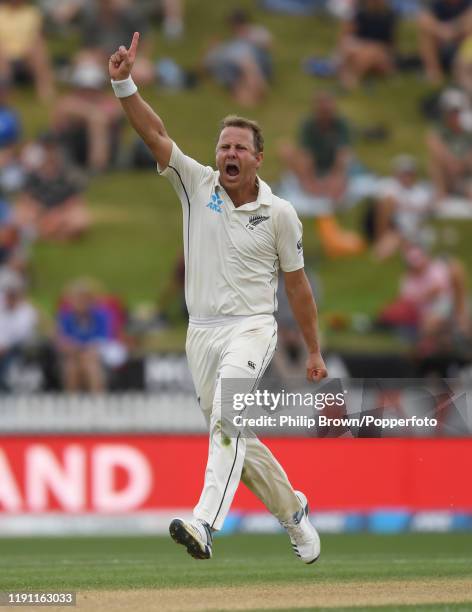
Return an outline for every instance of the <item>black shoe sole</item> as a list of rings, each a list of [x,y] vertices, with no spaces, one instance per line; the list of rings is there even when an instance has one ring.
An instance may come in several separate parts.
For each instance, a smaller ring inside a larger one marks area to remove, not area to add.
[[[211,550],[209,546],[205,544],[205,550],[202,550],[201,546],[195,538],[185,529],[183,520],[178,519],[174,519],[169,526],[169,531],[170,535],[175,542],[186,547],[187,551],[193,558],[201,560],[210,559],[211,557]]]
[[[319,560],[320,555],[319,554],[316,558],[311,561],[306,563],[308,565],[310,565],[314,563]]]

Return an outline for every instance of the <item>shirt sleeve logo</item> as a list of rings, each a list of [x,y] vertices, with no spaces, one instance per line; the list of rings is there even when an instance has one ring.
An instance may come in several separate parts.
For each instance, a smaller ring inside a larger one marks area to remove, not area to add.
[[[222,206],[224,205],[224,201],[220,198],[220,196],[215,193],[213,193],[210,200],[206,206],[207,207],[211,210],[218,213],[222,213]]]
[[[303,247],[302,238],[300,238],[296,244],[298,253],[301,253],[303,251]]]

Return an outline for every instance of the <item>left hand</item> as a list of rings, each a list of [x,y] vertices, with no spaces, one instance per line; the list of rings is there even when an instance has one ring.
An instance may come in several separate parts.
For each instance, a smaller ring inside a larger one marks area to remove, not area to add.
[[[327,376],[328,374],[326,366],[320,352],[316,352],[314,353],[309,353],[306,363],[306,376],[308,381],[312,382],[319,381]]]

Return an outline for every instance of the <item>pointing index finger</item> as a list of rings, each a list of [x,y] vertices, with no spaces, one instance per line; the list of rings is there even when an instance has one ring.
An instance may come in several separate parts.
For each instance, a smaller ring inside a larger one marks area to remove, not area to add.
[[[131,61],[134,61],[136,54],[139,40],[140,36],[139,32],[135,32],[132,39],[130,46],[128,50],[128,53]]]

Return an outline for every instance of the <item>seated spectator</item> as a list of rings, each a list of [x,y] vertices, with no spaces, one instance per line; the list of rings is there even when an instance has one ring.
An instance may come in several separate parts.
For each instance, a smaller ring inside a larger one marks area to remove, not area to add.
[[[151,42],[146,35],[148,28],[143,12],[131,2],[126,0],[98,0],[87,3],[81,14],[81,46],[82,50],[75,59],[79,62],[90,61],[91,56],[99,66],[106,66],[110,56],[119,46],[124,45],[128,46],[135,31],[140,32],[140,52],[133,67],[133,78],[139,85],[148,84],[154,82],[154,67],[150,58],[151,50]]]
[[[348,180],[348,168],[352,157],[350,128],[345,118],[339,113],[334,96],[325,91],[316,94],[314,98],[312,114],[301,123],[297,146],[285,143],[281,146],[279,151],[284,165],[296,175],[303,189],[314,196],[327,198],[335,204],[341,201],[346,191]]]
[[[430,131],[427,138],[427,143],[430,161],[431,177],[439,198],[454,194],[462,196],[468,199],[472,199],[472,131],[465,120],[468,104],[466,95],[462,91],[449,89],[444,92],[440,99],[441,119],[435,128]]]
[[[106,324],[106,333],[97,346],[103,364],[107,371],[118,369],[126,363],[128,356],[128,347],[131,343],[125,329],[128,321],[128,314],[121,300],[118,296],[105,292],[101,283],[92,278],[80,278],[73,282],[65,291],[59,305],[58,315],[59,319],[68,315],[74,308],[73,304],[74,300],[70,298],[70,294],[85,294],[92,299],[96,309],[103,317]]]
[[[374,244],[374,252],[378,258],[383,259],[392,255],[400,246],[404,240],[416,240],[420,234],[425,222],[433,214],[435,201],[432,188],[426,183],[418,178],[416,159],[408,155],[400,155],[394,159],[393,164],[394,176],[383,180],[380,182],[372,213],[372,225]]]
[[[236,102],[244,106],[253,106],[260,102],[266,96],[269,81],[272,75],[272,62],[270,51],[272,36],[265,27],[252,24],[248,14],[244,10],[237,9],[230,15],[228,19],[231,30],[231,37],[229,41],[217,45],[208,52],[204,60],[205,67],[217,82],[229,89]]]
[[[384,309],[380,316],[380,323],[408,331],[411,337],[424,347],[437,346],[449,337],[449,343],[455,329],[462,334],[470,334],[470,317],[468,309],[464,268],[458,260],[433,257],[420,247],[412,244],[405,246],[404,255],[407,270],[401,280],[399,298]]]
[[[347,122],[338,111],[335,98],[329,92],[320,92],[315,96],[312,115],[305,119],[301,125],[297,147],[287,143],[282,143],[279,148],[279,154],[284,164],[292,175],[284,178],[280,195],[294,202],[306,201],[314,209],[311,214],[318,216],[316,224],[324,250],[329,257],[346,256],[356,254],[363,250],[364,244],[361,238],[353,232],[348,232],[340,229],[333,215],[335,208],[341,204],[346,195],[349,181],[349,169],[352,158],[350,130]],[[298,209],[299,214],[306,214],[310,211]]]
[[[58,328],[57,349],[60,354],[63,368],[63,381],[65,390],[71,392],[77,392],[81,390],[89,392],[103,392],[105,388],[105,370],[100,354],[100,344],[106,340],[109,334],[109,321],[106,313],[100,306],[94,293],[86,282],[77,281],[68,288],[65,293],[66,307],[62,307],[59,312],[57,322]]]
[[[0,77],[15,83],[26,81],[33,79],[39,99],[43,101],[49,101],[52,97],[54,92],[53,75],[45,39],[42,33],[42,16],[40,10],[24,0],[4,0],[0,6]]]
[[[90,57],[77,63],[72,74],[72,90],[59,98],[53,109],[53,129],[64,147],[73,163],[94,172],[106,170],[116,159],[119,149],[123,113],[120,105],[115,96],[109,90],[107,77],[102,66],[96,63],[96,60]]]
[[[65,34],[69,25],[77,19],[89,0],[38,0],[38,3],[45,18],[47,31],[51,30],[61,34]]]
[[[11,210],[7,202],[0,197],[0,270],[5,266],[20,271],[24,269],[24,258],[21,249],[20,233],[18,228],[14,222]]]
[[[7,102],[9,87],[7,83],[0,80],[0,269],[6,266],[19,272],[24,270],[25,258],[22,249],[20,232],[15,222],[13,212],[10,203],[12,194],[22,186],[24,177],[23,170],[17,159],[17,144],[21,131],[20,121],[16,112],[11,108]]]
[[[349,89],[356,87],[363,78],[370,74],[377,74],[383,76],[391,74],[394,68],[394,52],[396,17],[387,0],[360,0],[352,18],[346,22],[342,32],[339,51],[339,75],[342,85]]]
[[[418,21],[420,52],[426,71],[427,78],[434,84],[440,84],[444,78],[444,71],[450,68],[459,44],[467,35],[472,33],[472,6],[470,0],[434,0],[419,13]]]
[[[162,26],[165,37],[170,40],[175,40],[181,37],[184,31],[183,10],[183,0],[161,0],[163,17]]]
[[[25,157],[29,156],[34,163],[27,178],[24,190],[17,199],[15,206],[16,220],[26,233],[33,236],[38,234],[42,239],[51,240],[68,241],[79,237],[87,230],[90,224],[90,218],[82,192],[84,188],[83,181],[65,161],[61,150],[53,136],[47,134],[39,143],[31,146]]]
[[[25,296],[25,287],[24,282],[19,274],[11,272],[1,274],[0,289],[0,391],[8,390],[8,372],[13,363],[21,354],[22,349],[34,340],[36,336],[38,317],[37,311]]]
[[[17,113],[6,101],[7,93],[9,86],[0,80],[0,194],[7,195],[17,191],[21,188],[24,180],[24,174],[21,163],[18,158],[18,143],[21,133],[21,126],[19,117]]]

